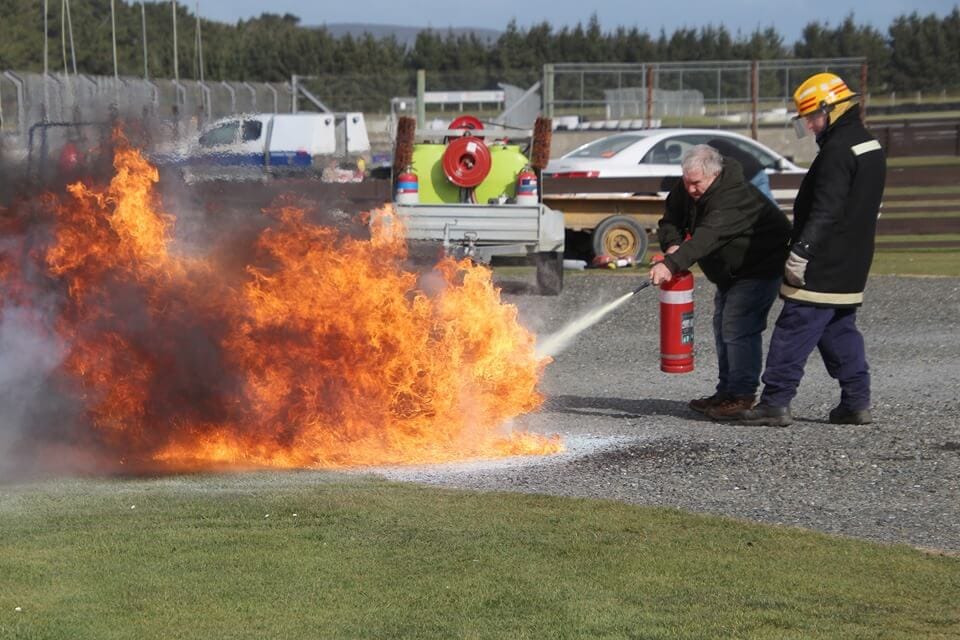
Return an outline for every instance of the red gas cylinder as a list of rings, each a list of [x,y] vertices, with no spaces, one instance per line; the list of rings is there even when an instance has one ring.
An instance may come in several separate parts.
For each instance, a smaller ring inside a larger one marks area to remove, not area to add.
[[[668,281],[661,284],[659,293],[660,307],[660,323],[661,371],[668,373],[686,373],[694,370],[694,308],[693,299],[694,279],[692,274],[685,270],[676,274]]]
[[[534,205],[538,204],[538,182],[536,174],[530,166],[526,166],[518,175],[516,189],[516,203],[522,205]]]
[[[73,173],[78,167],[80,159],[80,154],[78,149],[73,142],[67,142],[62,149],[59,158],[59,168],[62,173],[67,174]]]
[[[396,181],[396,202],[399,204],[419,204],[419,191],[418,178],[412,167],[408,167],[398,175]]]

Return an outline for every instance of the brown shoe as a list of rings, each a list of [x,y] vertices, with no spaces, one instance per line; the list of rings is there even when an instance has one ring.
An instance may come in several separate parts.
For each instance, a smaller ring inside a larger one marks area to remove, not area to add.
[[[700,398],[689,401],[688,405],[690,409],[702,414],[706,414],[709,409],[731,398],[727,393],[717,392],[710,396]]]
[[[755,396],[738,396],[726,399],[722,402],[711,407],[706,410],[705,414],[712,419],[721,421],[733,419],[743,412],[752,408],[755,403]]]

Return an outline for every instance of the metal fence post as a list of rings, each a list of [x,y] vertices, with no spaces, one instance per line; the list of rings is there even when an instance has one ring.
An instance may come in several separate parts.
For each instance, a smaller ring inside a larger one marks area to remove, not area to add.
[[[8,78],[15,86],[17,97],[17,109],[18,131],[25,141],[28,129],[27,124],[24,84],[23,80],[10,71],[5,71],[4,76]]]
[[[653,128],[653,104],[654,82],[654,73],[655,65],[650,65],[646,70],[646,123],[645,121],[646,128]]]
[[[759,92],[759,61],[753,60],[751,66],[750,74],[751,82],[751,101],[752,105],[751,112],[751,132],[753,140],[758,140],[758,114]]]
[[[868,66],[866,61],[861,64],[860,75],[861,111],[861,121],[866,123],[867,100],[868,96],[867,89]]]
[[[298,76],[294,73],[291,78],[292,96],[292,100],[291,113],[295,114],[298,113],[298,91],[299,93],[298,84]]]
[[[543,100],[543,110],[545,117],[553,119],[555,110],[554,64],[545,64],[543,67],[543,87],[544,91]]]
[[[252,112],[257,112],[257,95],[255,87],[245,80],[242,85],[249,90],[251,94],[251,108]]]
[[[418,126],[426,128],[426,113],[425,94],[426,90],[425,69],[418,69],[416,76],[416,90],[417,118]]]
[[[279,100],[278,93],[275,87],[274,87],[269,83],[265,83],[265,86],[272,92],[273,98],[273,113],[279,113]]]
[[[236,94],[234,87],[230,85],[227,81],[221,81],[221,85],[227,90],[230,96],[230,106],[231,114],[236,113],[237,109]]]

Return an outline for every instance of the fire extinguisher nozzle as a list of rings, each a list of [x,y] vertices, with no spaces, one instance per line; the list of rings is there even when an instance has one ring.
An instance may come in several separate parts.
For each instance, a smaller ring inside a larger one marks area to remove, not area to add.
[[[647,280],[631,292],[634,294],[638,293],[651,285],[651,281]]]

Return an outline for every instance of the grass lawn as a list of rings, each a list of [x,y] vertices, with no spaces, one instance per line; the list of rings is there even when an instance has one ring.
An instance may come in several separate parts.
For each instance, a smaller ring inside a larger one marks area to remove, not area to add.
[[[827,536],[809,532],[602,501],[462,492],[388,483],[355,476],[296,472],[131,480],[71,481],[0,489],[0,637],[56,639],[249,638],[881,638],[959,637],[960,629],[960,558]]]

